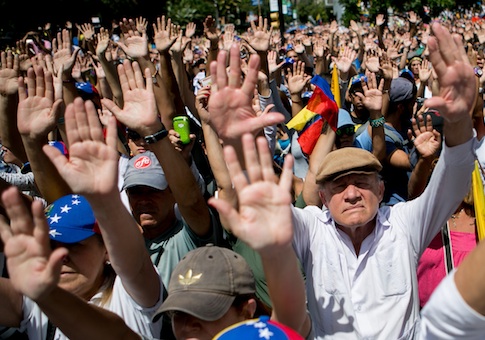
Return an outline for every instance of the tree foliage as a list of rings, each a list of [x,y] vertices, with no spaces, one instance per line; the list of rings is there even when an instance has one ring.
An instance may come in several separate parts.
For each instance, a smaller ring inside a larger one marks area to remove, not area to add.
[[[310,18],[316,19],[320,19],[324,22],[328,22],[330,15],[330,9],[326,7],[323,1],[317,2],[313,0],[301,0],[297,3],[296,7],[299,19],[300,22],[304,23],[308,22]]]

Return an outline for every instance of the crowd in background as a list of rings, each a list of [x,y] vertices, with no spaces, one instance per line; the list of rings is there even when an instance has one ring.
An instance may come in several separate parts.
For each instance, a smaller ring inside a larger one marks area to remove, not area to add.
[[[69,23],[57,33],[48,24],[1,52],[0,83],[1,200],[0,285],[0,338],[59,339],[65,338],[222,339],[253,325],[275,335],[284,332],[296,338],[375,339],[480,338],[485,329],[484,248],[478,243],[485,234],[484,169],[485,19],[467,10],[462,16],[447,11],[425,23],[414,11],[390,18],[380,13],[372,23],[350,22],[348,28],[334,21],[280,33],[261,17],[244,33],[230,23],[218,28],[213,17],[206,17],[199,37],[195,23],[181,27],[162,14],[154,23],[142,18],[124,18],[108,27]]]

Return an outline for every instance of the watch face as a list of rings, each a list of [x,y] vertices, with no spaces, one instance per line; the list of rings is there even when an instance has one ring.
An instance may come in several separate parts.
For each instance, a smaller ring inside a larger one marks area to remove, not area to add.
[[[477,67],[474,68],[475,74],[476,76],[481,77],[483,74],[483,70],[481,68]]]

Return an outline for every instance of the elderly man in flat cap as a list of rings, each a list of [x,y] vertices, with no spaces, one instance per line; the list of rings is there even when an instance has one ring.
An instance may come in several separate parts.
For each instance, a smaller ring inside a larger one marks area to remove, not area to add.
[[[286,161],[280,179],[276,182],[266,139],[253,136],[264,126],[282,122],[279,113],[270,113],[257,117],[251,109],[251,99],[257,79],[259,63],[258,57],[251,58],[244,82],[240,86],[239,52],[236,45],[230,51],[230,68],[227,76],[225,66],[226,54],[221,52],[216,63],[211,64],[211,74],[217,86],[208,101],[212,125],[224,141],[226,162],[238,199],[237,207],[221,200],[212,199],[211,203],[227,221],[233,233],[256,250],[261,256],[274,310],[278,311],[277,320],[286,324],[308,337],[346,339],[396,339],[414,338],[421,330],[420,314],[417,289],[416,266],[422,252],[453,212],[468,189],[474,164],[474,151],[476,144],[470,115],[477,97],[476,77],[465,53],[460,37],[453,36],[437,22],[432,25],[434,35],[429,41],[430,57],[439,79],[440,88],[438,96],[428,99],[427,106],[436,108],[445,119],[443,150],[427,187],[419,198],[389,207],[378,207],[384,192],[384,185],[379,175],[380,162],[368,151],[355,148],[339,149],[328,154],[317,173],[317,181],[320,185],[319,195],[327,210],[311,207],[300,209],[291,206],[291,157]],[[485,318],[476,315],[485,312],[463,294],[463,280],[458,280],[459,269],[449,292],[455,301],[460,300],[464,303],[452,305],[463,315],[455,328],[474,320],[484,328]],[[304,269],[306,290],[301,288],[303,280],[299,274],[297,257]],[[439,335],[447,322],[443,321],[433,330]]]

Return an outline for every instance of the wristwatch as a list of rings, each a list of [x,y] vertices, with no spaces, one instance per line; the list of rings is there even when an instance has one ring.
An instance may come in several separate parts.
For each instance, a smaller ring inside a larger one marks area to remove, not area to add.
[[[474,72],[476,76],[480,78],[483,74],[483,70],[478,66],[475,66],[474,68]]]
[[[144,137],[144,141],[148,144],[153,144],[161,140],[167,136],[168,135],[168,131],[164,129],[162,129],[154,134],[150,135]]]

